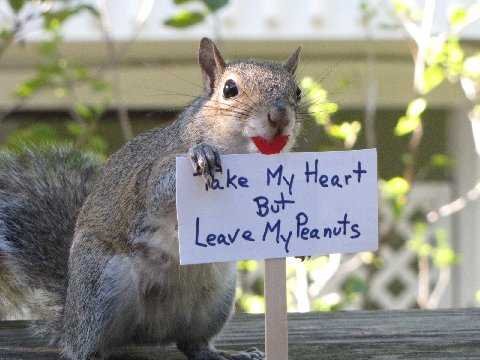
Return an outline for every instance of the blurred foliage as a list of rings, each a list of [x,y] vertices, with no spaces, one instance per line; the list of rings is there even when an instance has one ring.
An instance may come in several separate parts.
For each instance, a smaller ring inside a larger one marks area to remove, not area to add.
[[[0,57],[14,41],[21,41],[21,35],[26,23],[40,20],[46,38],[39,47],[40,60],[32,77],[17,85],[12,94],[19,103],[27,102],[41,91],[69,104],[69,118],[61,131],[41,122],[19,130],[8,136],[6,147],[17,148],[26,143],[47,143],[70,142],[78,147],[106,155],[108,143],[99,131],[99,125],[105,112],[111,105],[111,84],[103,78],[101,69],[96,71],[67,59],[61,51],[63,40],[61,33],[62,25],[82,12],[98,20],[100,14],[94,6],[77,1],[35,1],[40,10],[33,14],[23,10],[32,0],[9,0],[12,16],[10,24],[0,26]],[[428,36],[423,49],[425,55],[420,83],[412,93],[412,101],[406,105],[405,113],[399,117],[393,132],[394,136],[408,141],[402,154],[398,154],[399,161],[403,161],[405,173],[380,181],[379,186],[383,206],[388,206],[397,222],[404,221],[405,211],[409,204],[409,197],[416,181],[429,169],[417,168],[415,162],[425,115],[429,110],[427,96],[444,82],[460,82],[467,98],[473,103],[471,117],[480,119],[480,106],[477,102],[480,85],[480,53],[466,54],[459,39],[459,33],[480,14],[480,4],[476,2],[468,6],[453,6],[448,11],[449,31]],[[288,262],[288,298],[290,310],[307,310],[330,311],[348,308],[353,305],[364,305],[369,292],[369,282],[353,271],[345,279],[339,292],[325,291],[326,284],[342,265],[337,255],[319,257],[302,263],[293,259]],[[338,119],[339,105],[329,99],[329,93],[320,83],[307,76],[300,83],[304,96],[298,116],[317,125],[326,136],[332,149],[352,149],[363,139],[365,128],[363,119]],[[448,269],[460,260],[449,244],[445,231],[428,223],[423,209],[421,216],[408,220],[413,226],[414,232],[405,245],[416,254],[420,261],[425,260],[440,271]],[[249,312],[264,312],[263,285],[263,265],[255,261],[243,261],[238,263],[239,285],[237,293],[237,308]],[[229,0],[172,0],[177,7],[176,12],[163,23],[175,29],[187,29],[199,24],[228,5]],[[414,0],[391,0],[395,17],[410,24],[419,24],[426,15]],[[372,253],[361,253],[353,257],[357,267],[365,267],[372,273],[385,266],[382,259]],[[368,1],[360,1],[360,8],[363,25],[368,26],[380,10]],[[447,156],[441,153],[432,155],[428,168],[448,168],[453,161]],[[79,96],[86,87],[98,94],[96,103],[87,103]],[[476,298],[480,304],[480,290]]]
[[[335,123],[331,120],[331,116],[337,112],[339,107],[336,103],[328,100],[328,91],[318,82],[309,77],[304,77],[300,83],[304,96],[301,106],[302,109],[299,112],[300,116],[310,116],[319,126],[323,128],[326,134],[332,139],[340,141],[343,148],[351,148],[356,142],[363,125],[358,121],[343,121]]]
[[[414,225],[414,230],[412,238],[408,243],[409,248],[420,257],[427,258],[432,261],[437,268],[448,268],[458,263],[459,257],[451,247],[448,242],[446,230],[442,229],[436,229],[432,235],[426,223],[419,222]]]
[[[403,176],[380,182],[382,193],[398,219],[402,218],[412,188],[416,179],[422,173],[415,167],[415,160],[423,134],[423,116],[428,109],[428,95],[446,81],[453,83],[461,82],[466,98],[474,102],[474,110],[480,86],[480,53],[467,55],[460,42],[459,35],[464,28],[480,19],[480,2],[476,1],[467,6],[454,5],[448,9],[448,29],[440,33],[432,33],[427,18],[434,15],[434,7],[429,9],[429,2],[424,2],[424,8],[420,9],[417,1],[407,0],[391,0],[396,17],[414,43],[415,88],[416,96],[408,105],[405,115],[399,118],[395,130],[395,135],[409,137],[409,144],[404,157],[405,171]],[[418,305],[422,307],[431,306],[432,303],[438,303],[438,298],[432,302],[433,294],[429,268],[431,264],[440,274],[436,286],[440,280],[441,274],[446,272],[459,261],[459,257],[448,242],[446,231],[431,224],[426,220],[427,216],[424,209],[422,216],[416,219],[412,219],[414,232],[408,243],[410,250],[416,253],[418,258],[420,289],[428,289],[418,296]],[[432,157],[430,167],[447,167],[451,165],[450,159],[442,154],[437,154]],[[471,120],[474,111],[470,115]]]
[[[69,61],[61,52],[61,45],[63,41],[61,30],[62,25],[72,17],[83,12],[87,12],[97,19],[99,15],[98,11],[90,5],[80,4],[70,1],[55,1],[53,5],[44,11],[40,10],[35,15],[29,15],[25,18],[21,17],[23,7],[30,1],[10,1],[11,8],[17,17],[12,28],[3,30],[7,40],[13,39],[23,26],[34,17],[39,17],[41,21],[46,40],[42,41],[38,49],[40,61],[36,67],[34,75],[17,86],[13,94],[22,104],[40,92],[50,91],[54,97],[69,102],[71,119],[65,123],[67,136],[58,136],[57,132],[46,124],[36,124],[27,129],[21,129],[13,133],[6,141],[6,146],[10,148],[19,147],[26,143],[33,144],[48,142],[71,142],[77,147],[105,155],[107,147],[106,141],[97,132],[99,121],[110,102],[109,87],[108,83],[102,79],[98,72],[94,72],[86,67]],[[92,104],[83,102],[77,93],[81,87],[86,87],[98,94],[98,103]]]
[[[208,16],[216,12],[227,5],[229,1],[227,0],[173,0],[173,2],[181,7],[173,16],[165,20],[164,24],[173,28],[182,29],[189,28],[205,21]],[[195,10],[184,7],[184,5],[193,5],[194,7],[199,8],[199,10]]]

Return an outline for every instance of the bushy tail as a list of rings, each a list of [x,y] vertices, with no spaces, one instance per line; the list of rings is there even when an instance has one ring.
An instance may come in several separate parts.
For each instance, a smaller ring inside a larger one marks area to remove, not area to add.
[[[100,168],[100,161],[94,157],[70,148],[31,148],[20,153],[0,152],[0,316],[19,314],[35,318],[56,319],[62,311],[66,289],[66,275],[69,250],[79,209],[90,191]]]

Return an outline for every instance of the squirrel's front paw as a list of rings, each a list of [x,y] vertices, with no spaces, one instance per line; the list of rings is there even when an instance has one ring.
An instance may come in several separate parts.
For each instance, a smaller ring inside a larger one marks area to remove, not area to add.
[[[222,172],[220,157],[218,150],[214,147],[207,144],[201,143],[190,148],[189,152],[189,156],[193,167],[197,174],[201,175],[205,180],[206,184],[210,184],[214,177],[214,171]]]

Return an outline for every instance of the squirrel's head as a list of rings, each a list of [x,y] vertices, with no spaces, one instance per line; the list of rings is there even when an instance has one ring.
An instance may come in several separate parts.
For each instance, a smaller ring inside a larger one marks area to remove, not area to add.
[[[220,147],[223,151],[231,153],[241,153],[252,152],[273,153],[289,150],[293,146],[300,127],[296,117],[296,113],[301,97],[301,91],[295,79],[295,73],[298,63],[300,51],[300,47],[291,55],[285,63],[279,63],[249,60],[226,63],[214,43],[209,38],[203,38],[200,43],[199,54],[199,63],[202,70],[206,101],[201,111],[202,119],[204,129],[208,129],[205,135],[210,142]]]

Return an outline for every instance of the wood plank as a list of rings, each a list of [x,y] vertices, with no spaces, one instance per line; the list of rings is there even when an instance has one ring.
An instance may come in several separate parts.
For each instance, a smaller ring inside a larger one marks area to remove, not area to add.
[[[287,308],[286,269],[286,258],[279,258],[277,259],[269,259],[265,260],[265,301],[266,305],[265,324],[265,349],[267,360],[288,360],[288,331]]]
[[[310,360],[327,359],[350,360],[372,359],[376,360],[403,359],[441,360],[446,359],[480,359],[480,309],[456,309],[450,310],[422,311],[418,310],[410,311],[347,312],[327,313],[289,314],[289,358],[295,360]],[[27,330],[27,322],[17,321],[15,322],[0,322],[0,359],[5,360],[21,359],[51,360],[56,359],[57,351],[45,346],[45,340],[32,337]],[[263,349],[264,337],[264,315],[251,315],[239,314],[230,322],[216,343],[219,348],[240,350],[253,346]],[[180,360],[185,358],[172,347],[163,348],[152,346],[137,346],[124,349],[115,354],[114,359],[139,360],[161,359],[168,360]]]

